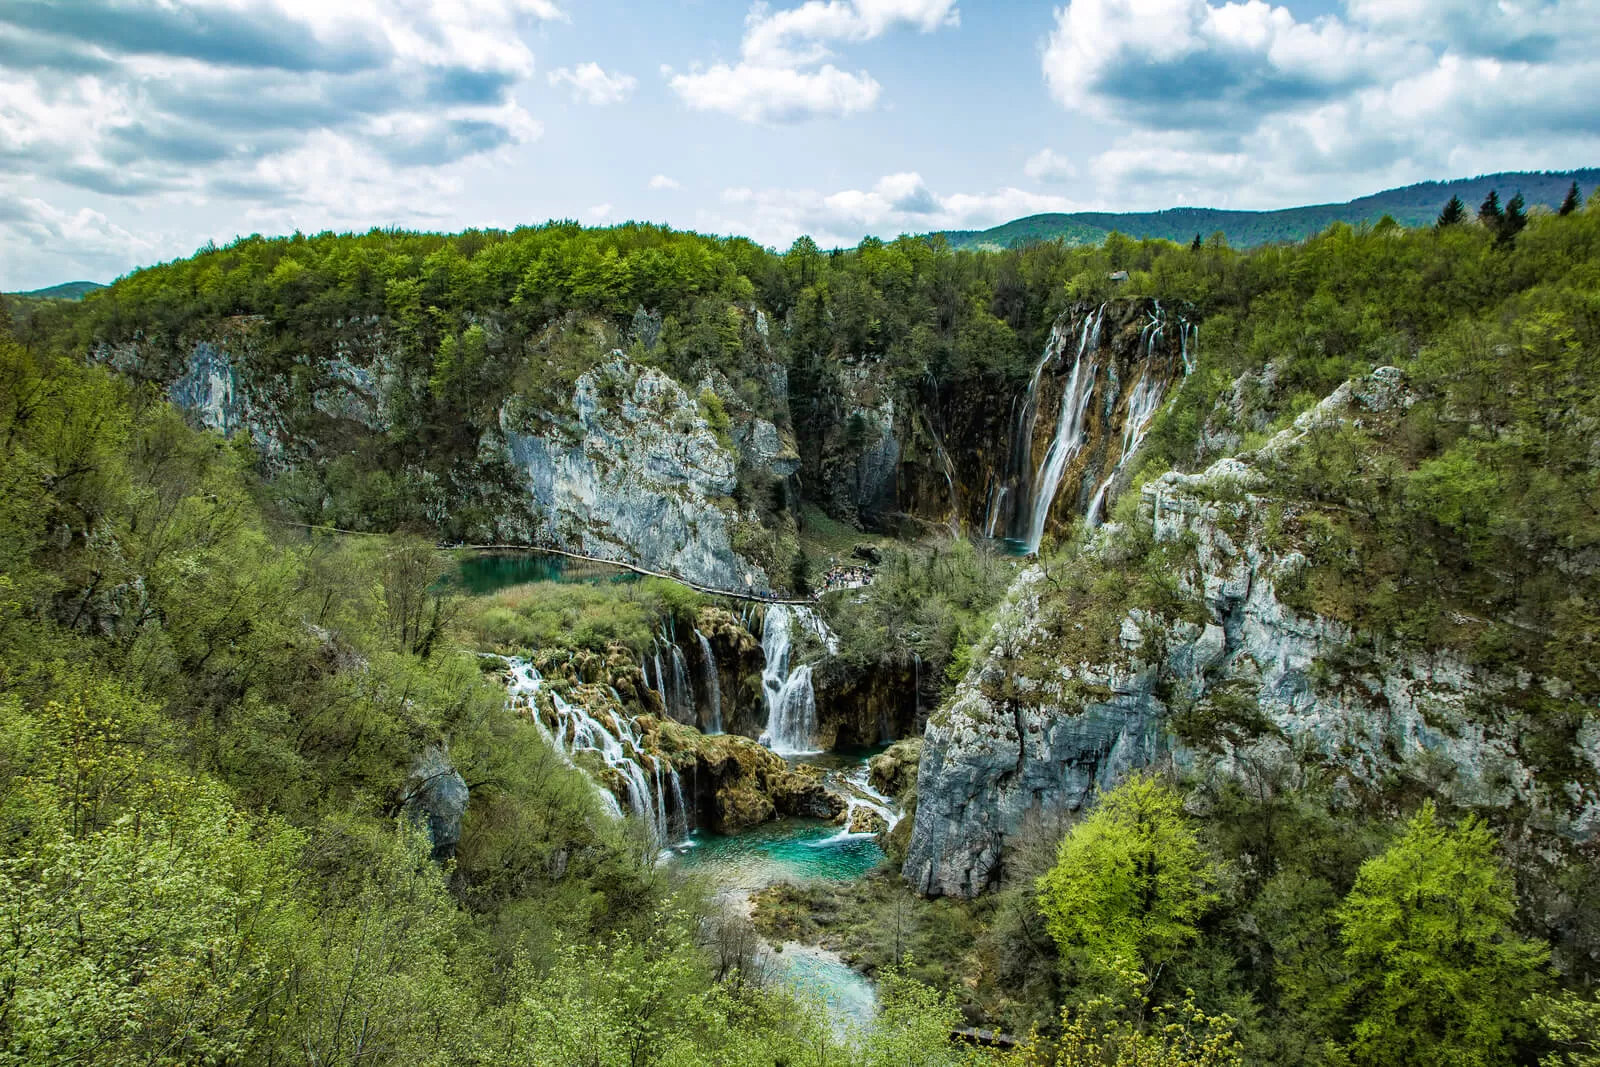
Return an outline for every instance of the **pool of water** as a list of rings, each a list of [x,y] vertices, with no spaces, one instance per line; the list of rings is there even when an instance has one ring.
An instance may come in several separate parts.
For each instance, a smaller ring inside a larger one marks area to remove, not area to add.
[[[780,976],[804,994],[820,999],[832,1018],[836,1031],[843,1033],[852,1027],[865,1028],[871,1021],[877,1005],[875,988],[871,980],[851,968],[836,955],[823,949],[791,942],[766,957],[772,974]]]
[[[508,587],[534,582],[585,583],[638,581],[640,576],[624,569],[535,551],[520,552],[485,552],[463,553],[455,573],[445,580],[452,589],[473,596],[486,596]]]
[[[683,870],[705,875],[723,892],[752,892],[778,882],[845,881],[863,877],[885,857],[874,838],[860,835],[840,835],[839,827],[816,820],[787,818],[776,820],[738,835],[693,834],[676,861]]]

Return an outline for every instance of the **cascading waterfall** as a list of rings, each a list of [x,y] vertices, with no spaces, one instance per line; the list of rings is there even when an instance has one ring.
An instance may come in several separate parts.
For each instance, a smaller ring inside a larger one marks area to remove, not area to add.
[[[701,650],[704,686],[709,706],[705,725],[707,734],[720,734],[724,732],[721,710],[720,679],[713,648],[708,638],[696,628],[695,633]]]
[[[531,711],[534,722],[570,765],[578,752],[593,752],[618,775],[628,795],[628,807],[650,829],[658,845],[665,846],[676,838],[672,816],[686,828],[689,814],[683,799],[678,773],[663,756],[646,754],[632,720],[618,714],[612,716],[610,727],[581,706],[570,704],[560,693],[548,688],[538,671],[524,659],[512,658],[506,660],[512,677],[507,689],[512,702],[520,702]],[[623,812],[615,794],[590,778],[610,815],[620,818]],[[541,717],[535,698],[541,692],[547,693],[556,720],[553,730]],[[668,811],[667,781],[673,791],[674,810]]]
[[[794,755],[816,752],[818,723],[811,665],[802,665],[790,668],[793,626],[797,623],[817,635],[831,654],[838,651],[837,638],[815,612],[808,608],[774,605],[769,608],[763,625],[762,642],[765,661],[763,672],[763,690],[768,706],[768,723],[762,741],[779,754]]]
[[[676,713],[674,717],[686,722],[696,722],[696,711],[693,690],[689,682],[687,663],[681,648],[674,642],[670,647],[670,660],[672,664],[672,684],[673,706]]]
[[[1124,421],[1121,453],[1114,468],[1097,490],[1085,514],[1087,528],[1094,529],[1100,524],[1105,497],[1118,474],[1142,444],[1165,391],[1165,385],[1153,379],[1147,367],[1130,395]],[[1153,337],[1159,336],[1159,330],[1151,331]]]
[[[676,768],[668,764],[669,780],[673,795],[677,819],[672,831],[673,840],[682,841],[688,837],[692,828],[690,818],[691,813],[684,800],[680,775]]]
[[[885,832],[892,831],[904,816],[893,800],[875,789],[870,783],[869,767],[863,763],[840,777],[839,782],[845,795],[847,810],[840,830],[820,843],[824,844],[855,837],[875,837],[874,833],[867,832],[857,833],[851,830],[858,810],[867,809],[878,815],[885,822]]]
[[[1062,401],[1056,432],[1035,480],[1032,511],[1026,544],[1028,553],[1036,553],[1041,543],[1047,519],[1066,468],[1084,444],[1084,417],[1093,393],[1101,326],[1105,309],[1103,305],[1084,323],[1074,364]]]

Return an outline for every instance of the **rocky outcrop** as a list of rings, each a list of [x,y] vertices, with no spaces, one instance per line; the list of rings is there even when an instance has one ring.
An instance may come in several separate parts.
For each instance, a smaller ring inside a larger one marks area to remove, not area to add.
[[[612,360],[580,376],[571,403],[572,421],[529,433],[503,408],[500,421],[510,462],[524,473],[531,502],[529,525],[521,533],[529,543],[560,544],[597,557],[647,562],[652,566],[706,585],[763,591],[769,588],[767,574],[735,553],[730,530],[742,517],[731,497],[737,485],[737,454],[713,430],[696,400],[662,371],[629,363],[618,351]]]
[[[720,833],[737,833],[782,815],[834,820],[844,815],[846,802],[825,787],[817,770],[803,765],[797,769],[759,743],[736,735],[706,737],[691,731],[681,732],[668,728],[664,749],[677,767],[695,815],[695,826]]]
[[[903,797],[914,787],[922,757],[924,743],[922,737],[911,737],[896,742],[883,752],[872,757],[869,761],[869,782],[872,787],[888,796],[898,799]]]
[[[813,674],[818,711],[818,744],[825,749],[874,746],[910,734],[917,723],[917,672],[912,664],[879,663],[864,671],[846,670],[838,660],[823,659]]]
[[[1222,460],[1200,475],[1169,473],[1142,488],[1139,522],[1158,544],[1181,549],[1190,561],[1179,577],[1186,606],[1174,614],[1127,606],[1108,646],[1081,645],[1086,620],[1051,611],[1052,583],[1041,566],[1025,570],[1006,599],[986,646],[950,703],[930,717],[917,786],[918,806],[902,876],[923,894],[971,896],[993,884],[1002,870],[1006,840],[1029,810],[1074,811],[1134,769],[1169,760],[1198,774],[1242,774],[1308,761],[1332,770],[1356,790],[1396,775],[1429,774],[1429,786],[1450,802],[1486,810],[1515,805],[1538,813],[1536,821],[1569,838],[1588,838],[1600,829],[1600,774],[1554,784],[1540,782],[1520,749],[1521,724],[1514,714],[1484,715],[1481,707],[1509,707],[1512,692],[1543,684],[1540,679],[1485,672],[1449,650],[1399,652],[1374,647],[1353,658],[1363,638],[1340,622],[1295,611],[1283,603],[1277,590],[1306,564],[1293,548],[1274,548],[1263,527],[1274,497],[1260,466],[1292,451],[1320,422],[1380,420],[1410,402],[1398,371],[1388,368],[1341,388],[1254,454]],[[1091,550],[1109,561],[1135,530],[1104,529]],[[1576,763],[1600,768],[1600,751],[1584,751]],[[1092,656],[1062,654],[1073,647],[1097,647]]]
[[[460,839],[462,821],[468,808],[469,792],[467,784],[451,762],[446,747],[438,745],[429,748],[415,761],[401,790],[402,804],[405,810],[425,825],[431,845],[432,859],[442,863],[454,858]]]

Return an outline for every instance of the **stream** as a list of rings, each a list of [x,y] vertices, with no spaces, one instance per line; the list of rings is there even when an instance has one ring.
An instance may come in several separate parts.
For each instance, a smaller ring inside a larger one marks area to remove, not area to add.
[[[846,833],[840,826],[813,819],[782,818],[734,836],[693,833],[674,861],[682,870],[706,875],[722,898],[745,910],[753,893],[779,882],[851,881],[868,875],[885,857],[873,835]],[[869,1025],[877,1006],[874,983],[827,949],[791,941],[765,955],[771,970],[803,992],[822,999],[839,1031]],[[875,805],[875,795],[865,784],[866,760],[879,749],[865,753],[824,753],[793,760],[826,768],[825,780],[841,795]]]

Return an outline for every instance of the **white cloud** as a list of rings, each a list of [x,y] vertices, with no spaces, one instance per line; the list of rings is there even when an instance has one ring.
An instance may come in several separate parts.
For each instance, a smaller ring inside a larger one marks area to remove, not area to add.
[[[723,191],[721,212],[703,212],[697,224],[711,231],[748,234],[767,244],[782,247],[807,233],[824,245],[853,245],[867,234],[891,239],[903,233],[922,233],[954,229],[982,229],[1023,215],[1080,210],[1086,206],[1059,196],[1043,195],[1009,187],[988,193],[937,194],[929,189],[919,173],[909,172],[885,176],[867,190],[853,189],[824,193],[808,189],[769,189],[731,188]]]
[[[152,256],[189,252],[205,238],[138,237],[94,229],[105,215],[56,212],[45,204],[91,201],[109,213],[116,197],[147,216],[186,217],[194,207],[237,201],[226,215],[243,229],[310,229],[314,220],[365,226],[375,221],[423,223],[442,189],[457,188],[463,168],[540,138],[543,126],[519,103],[514,90],[534,75],[535,59],[528,42],[537,23],[566,17],[551,0],[139,0],[77,0],[72,4],[0,2],[0,187],[13,186],[38,199],[27,223],[11,218],[7,234],[34,243],[37,256],[53,256],[40,244],[68,234],[83,249],[76,262],[104,277]],[[13,244],[8,261],[24,256]]]
[[[564,84],[570,87],[573,99],[597,106],[602,106],[621,103],[631,95],[638,82],[634,77],[622,73],[608,74],[596,63],[589,61],[574,68],[562,67],[553,71],[547,76],[550,86],[558,87]]]
[[[1123,206],[1157,207],[1183,203],[1262,208],[1341,199],[1415,181],[1503,169],[1555,169],[1590,165],[1600,154],[1600,121],[1592,102],[1600,96],[1600,0],[1346,0],[1345,14],[1300,22],[1289,10],[1259,1],[1214,3],[1204,0],[1071,0],[1058,10],[1042,70],[1052,95],[1066,110],[1098,117],[1112,129],[1114,144],[1087,163],[1097,198]],[[1049,166],[1036,155],[1027,173],[1040,179]]]
[[[1065,182],[1077,176],[1077,168],[1070,158],[1060,154],[1046,147],[1027,160],[1023,171],[1028,177],[1037,181],[1050,183]]]
[[[588,225],[602,225],[612,219],[613,206],[610,202],[589,207],[581,216],[581,221]]]
[[[867,71],[849,72],[826,61],[834,57],[833,45],[869,41],[897,28],[909,28],[925,33],[960,24],[956,0],[809,0],[798,7],[773,11],[764,3],[755,4],[748,13],[739,62],[697,66],[682,74],[663,67],[672,89],[692,109],[719,112],[753,123],[791,123],[822,116],[846,116],[875,107],[883,88]]]
[[[871,109],[878,101],[882,86],[866,72],[851,74],[828,64],[812,72],[742,63],[736,66],[717,65],[706,70],[673,76],[668,83],[692,109],[723,112],[748,122],[789,123],[826,115],[843,116]]]
[[[682,183],[664,174],[658,174],[649,179],[648,186],[649,190],[664,191],[679,191],[683,189]]]
[[[213,182],[241,180],[263,161],[288,156],[315,136],[331,132],[369,152],[383,168],[435,167],[537,138],[542,127],[516,101],[512,88],[533,75],[534,57],[523,36],[529,22],[563,17],[550,0],[419,0],[401,5],[364,0],[335,4],[290,0],[82,0],[69,11],[39,3],[0,5],[0,40],[10,71],[0,83],[0,174],[55,181],[106,194],[203,193]]]

